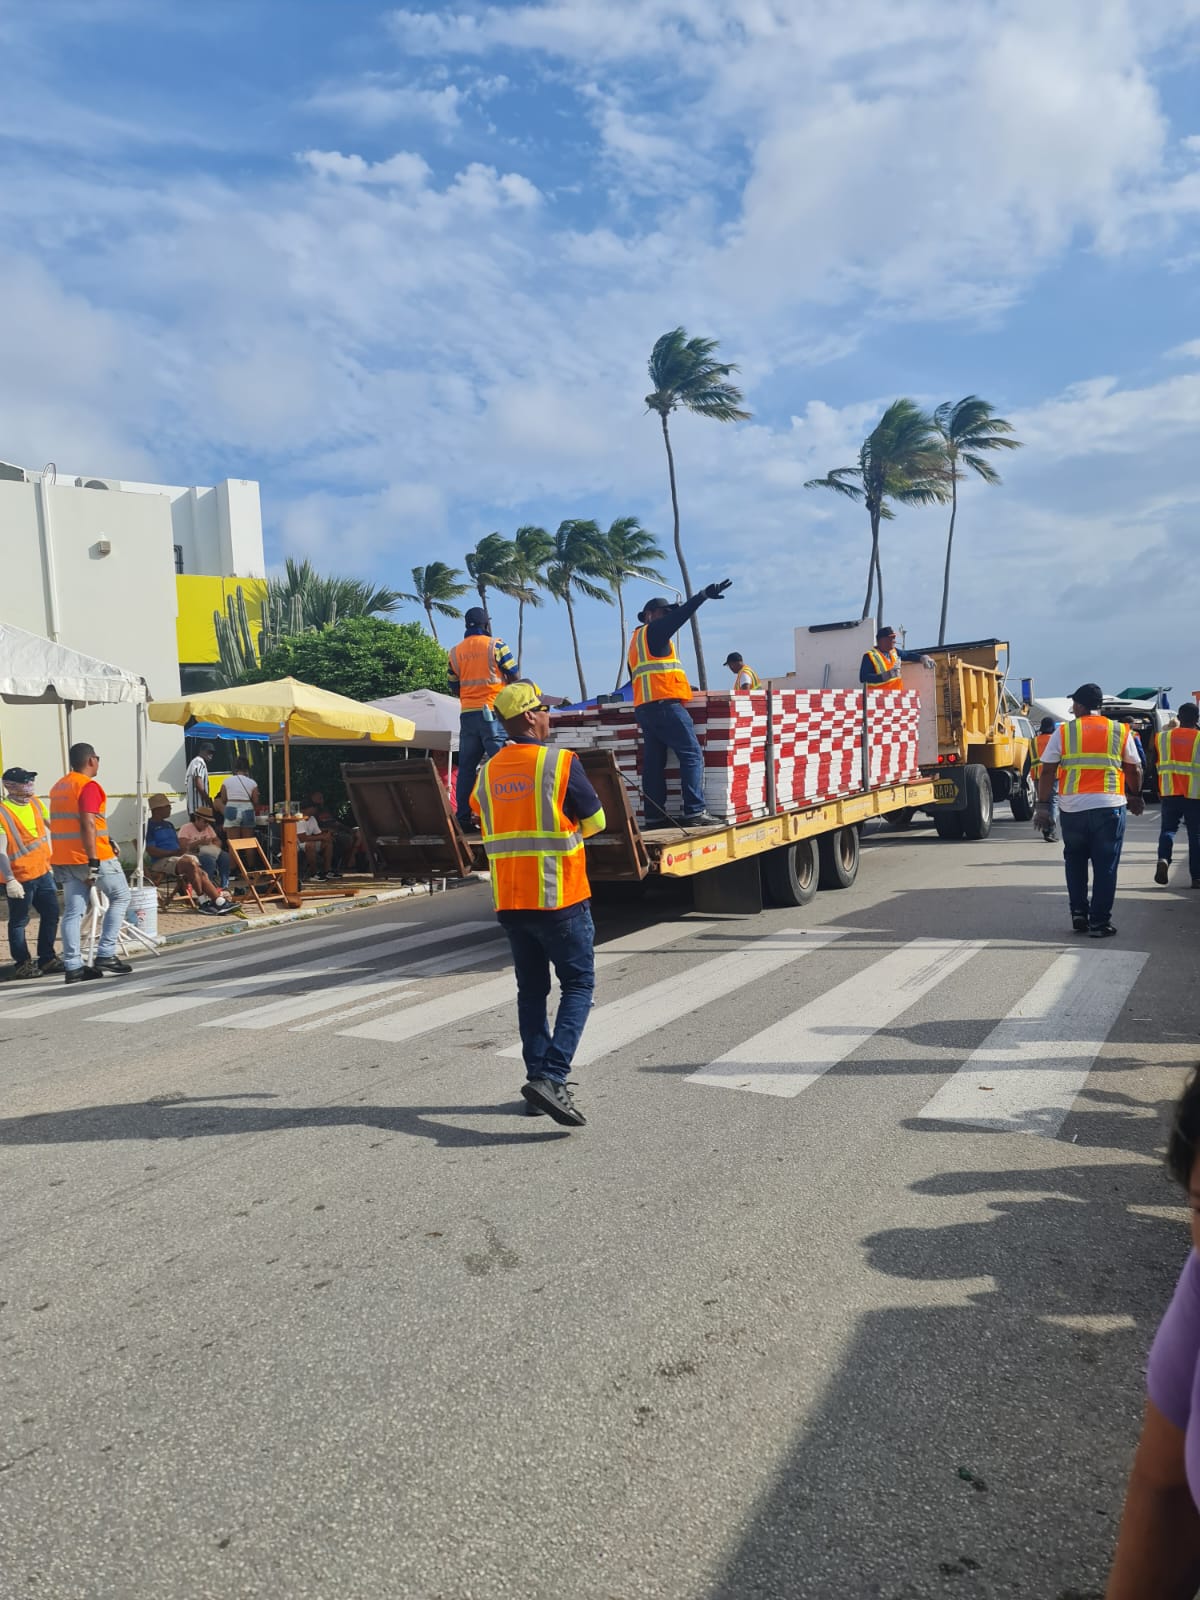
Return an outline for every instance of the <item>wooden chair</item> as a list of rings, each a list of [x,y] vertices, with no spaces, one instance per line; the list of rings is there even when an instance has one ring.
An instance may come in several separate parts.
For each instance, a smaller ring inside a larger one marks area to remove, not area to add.
[[[266,900],[278,900],[289,907],[292,903],[283,890],[282,870],[273,867],[260,841],[255,839],[228,840],[227,845],[236,875],[262,912],[266,909],[259,891],[262,885]]]

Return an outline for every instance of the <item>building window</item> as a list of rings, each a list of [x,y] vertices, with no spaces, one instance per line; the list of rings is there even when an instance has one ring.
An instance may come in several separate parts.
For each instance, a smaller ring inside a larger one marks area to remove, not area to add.
[[[183,551],[183,547],[176,543],[173,547],[174,555],[175,571],[177,575],[182,575],[184,571]]]

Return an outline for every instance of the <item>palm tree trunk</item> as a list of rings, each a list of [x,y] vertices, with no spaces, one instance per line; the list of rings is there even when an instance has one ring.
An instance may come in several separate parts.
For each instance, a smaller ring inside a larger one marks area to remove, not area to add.
[[[884,613],[884,593],[879,545],[877,541],[874,555],[876,582],[877,606],[877,626],[883,626],[886,620]]]
[[[439,642],[433,611],[431,606],[427,604],[425,608],[427,613],[430,627],[435,642]]]
[[[685,595],[689,600],[694,596],[683,551],[680,530],[680,520],[675,469],[666,413],[661,411],[660,418],[668,462],[674,526],[674,546],[684,585]],[[698,615],[694,612],[690,620],[697,667],[698,683],[701,690],[707,690],[707,678]]]
[[[569,589],[564,596],[566,604],[569,624],[572,640],[582,700],[586,700],[588,695],[579,648],[577,635],[573,612],[573,605]]]
[[[615,586],[618,604],[621,640],[621,650],[617,677],[614,686],[614,694],[620,690],[623,677],[627,667],[627,633],[623,599],[623,585],[618,582]]]
[[[871,530],[871,550],[869,562],[868,583],[861,619],[865,620],[870,616],[878,558],[879,520],[873,511],[869,513]]]
[[[481,583],[476,584],[481,606],[486,616],[487,613],[486,592],[486,585]]]
[[[951,565],[952,547],[955,527],[957,504],[957,472],[952,469],[952,509],[948,532],[945,563],[942,602],[938,638],[938,646],[944,644],[946,632]]]
[[[519,606],[517,666],[518,676],[521,672],[523,649],[523,620],[525,604],[524,599],[519,599]]]

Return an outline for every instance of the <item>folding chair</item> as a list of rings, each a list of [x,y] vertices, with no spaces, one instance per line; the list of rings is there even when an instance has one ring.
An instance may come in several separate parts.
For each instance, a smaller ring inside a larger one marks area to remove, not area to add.
[[[266,909],[258,886],[263,885],[266,900],[278,900],[289,906],[293,903],[283,891],[282,870],[273,867],[260,841],[255,839],[227,840],[231,860],[237,876],[262,912]]]

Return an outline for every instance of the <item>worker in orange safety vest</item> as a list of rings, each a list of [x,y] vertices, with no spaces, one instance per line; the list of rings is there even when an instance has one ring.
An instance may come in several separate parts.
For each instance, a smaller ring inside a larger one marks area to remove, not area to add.
[[[1145,808],[1141,792],[1142,771],[1132,736],[1124,724],[1101,715],[1104,693],[1096,683],[1084,683],[1072,697],[1073,721],[1064,723],[1052,733],[1043,754],[1033,826],[1044,833],[1051,823],[1050,800],[1057,784],[1066,877],[1073,928],[1094,938],[1111,938],[1117,931],[1111,920],[1127,812],[1139,817]],[[1088,879],[1089,865],[1092,873],[1090,897]]]
[[[1181,822],[1186,826],[1191,887],[1200,889],[1200,710],[1194,702],[1184,702],[1177,712],[1179,726],[1158,731],[1155,741],[1161,808],[1155,882],[1164,886],[1168,881],[1174,839]]]
[[[1052,716],[1046,716],[1041,719],[1038,732],[1034,736],[1033,747],[1030,754],[1030,775],[1036,792],[1042,769],[1044,753],[1058,724]],[[1051,819],[1049,827],[1043,830],[1043,837],[1048,842],[1056,842],[1058,838],[1057,826],[1058,816],[1058,798],[1056,792],[1051,795],[1050,804]]]
[[[55,877],[63,893],[62,941],[66,983],[71,984],[114,974],[131,974],[133,967],[117,956],[118,937],[131,894],[115,845],[109,834],[106,816],[107,797],[97,778],[101,759],[90,744],[76,742],[67,753],[72,768],[50,791],[51,859]],[[94,963],[83,963],[81,944],[82,921],[94,886],[108,899]]]
[[[480,764],[503,746],[505,737],[501,721],[492,710],[502,688],[517,677],[516,665],[505,642],[492,636],[490,620],[482,607],[472,607],[464,614],[465,638],[449,650],[448,687],[460,700],[460,745],[455,795],[458,824],[466,833],[477,828],[469,803]]]
[[[11,978],[27,980],[64,971],[63,964],[54,951],[59,921],[59,903],[51,865],[48,812],[35,794],[36,772],[14,766],[7,769],[0,778],[4,792],[0,805],[0,877],[8,902],[7,938],[14,967]],[[36,962],[30,958],[25,928],[33,910],[39,918]]]
[[[518,1019],[527,1078],[521,1090],[529,1115],[547,1114],[564,1126],[582,1126],[586,1119],[575,1103],[566,1079],[591,1007],[594,990],[594,936],[584,841],[606,826],[602,804],[574,751],[549,747],[549,709],[537,684],[522,679],[504,688],[494,703],[509,742],[483,764],[470,804],[479,817],[498,918],[510,942],[516,974]],[[547,1014],[551,966],[560,981],[561,995],[552,1033]]]

